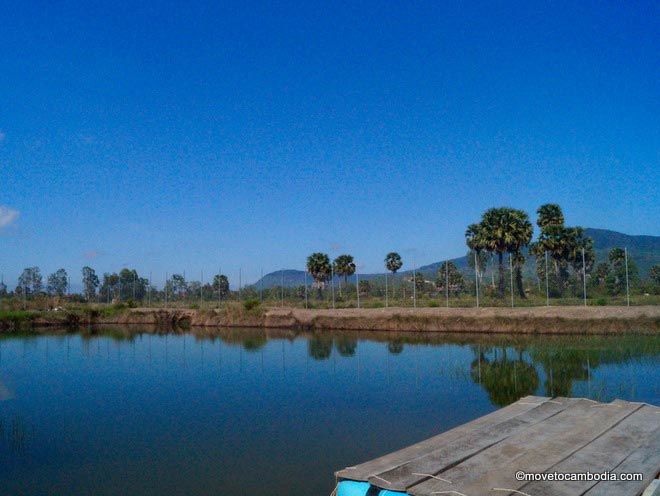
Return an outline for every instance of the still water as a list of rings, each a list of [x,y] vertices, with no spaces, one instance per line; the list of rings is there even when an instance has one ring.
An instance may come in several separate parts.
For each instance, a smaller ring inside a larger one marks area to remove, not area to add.
[[[334,333],[315,336],[283,331],[237,330],[155,334],[137,329],[119,328],[72,334],[0,336],[0,494],[245,495],[328,496],[334,486],[333,471],[403,447],[484,414],[528,394],[556,396],[582,396],[603,401],[619,398],[660,404],[660,336],[584,337],[527,337]]]

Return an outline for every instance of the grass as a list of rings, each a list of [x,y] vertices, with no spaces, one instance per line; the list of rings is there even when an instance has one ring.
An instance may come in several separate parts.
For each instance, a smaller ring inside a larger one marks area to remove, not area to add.
[[[29,322],[33,320],[38,316],[37,312],[25,310],[0,310],[0,322],[9,322],[18,323]]]

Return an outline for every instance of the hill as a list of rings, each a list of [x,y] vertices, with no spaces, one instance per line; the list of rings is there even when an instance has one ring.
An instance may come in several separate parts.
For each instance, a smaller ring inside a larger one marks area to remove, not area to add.
[[[606,261],[609,250],[616,247],[622,248],[627,247],[631,259],[635,261],[642,277],[646,277],[650,268],[654,265],[660,263],[660,236],[640,235],[630,235],[610,230],[593,228],[585,228],[585,234],[593,239],[597,262]],[[262,284],[264,288],[280,286],[283,277],[284,287],[289,287],[303,285],[305,280],[305,272],[300,270],[293,270],[289,269],[270,273],[264,276],[262,280],[255,282],[256,287]],[[433,279],[444,260],[418,267],[417,271]],[[450,259],[460,270],[471,275],[472,271],[468,264],[466,255]],[[360,279],[367,280],[384,277],[384,273],[375,273],[371,274],[360,274]],[[525,272],[529,275],[534,273],[533,257],[529,257],[525,267]],[[412,273],[412,269],[398,273],[405,275]],[[312,282],[308,275],[308,283]]]

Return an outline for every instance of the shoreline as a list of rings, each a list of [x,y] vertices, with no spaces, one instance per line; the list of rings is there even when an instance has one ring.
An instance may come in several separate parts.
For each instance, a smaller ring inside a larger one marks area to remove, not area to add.
[[[408,332],[434,332],[508,334],[593,334],[638,333],[654,334],[660,331],[660,306],[637,306],[633,307],[534,307],[512,308],[491,307],[483,308],[418,308],[338,309],[258,308],[247,312],[240,308],[217,310],[206,310],[159,308],[141,308],[129,309],[111,316],[89,314],[85,316],[72,314],[58,315],[40,314],[28,323],[33,327],[47,327],[67,325],[140,325],[171,327],[245,327],[273,329],[291,328],[304,331],[342,330],[353,331]],[[4,331],[10,331],[12,326],[4,325]]]

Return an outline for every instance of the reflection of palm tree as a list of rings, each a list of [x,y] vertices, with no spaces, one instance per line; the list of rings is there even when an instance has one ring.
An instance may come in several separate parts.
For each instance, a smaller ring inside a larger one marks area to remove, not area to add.
[[[327,337],[311,337],[308,342],[308,348],[309,354],[313,359],[318,360],[323,360],[327,359],[331,356],[332,350],[332,339]]]
[[[571,396],[573,380],[587,380],[589,372],[586,362],[590,361],[592,367],[598,366],[600,359],[597,351],[587,350],[580,350],[568,348],[548,348],[534,349],[532,352],[533,359],[541,364],[546,375],[545,390],[545,394],[549,396]]]
[[[355,355],[357,346],[357,340],[342,336],[336,339],[335,346],[339,354],[344,357],[350,357]]]
[[[389,341],[387,345],[387,348],[390,354],[400,354],[403,350],[404,348],[402,340],[396,339],[395,340]]]
[[[498,406],[505,406],[523,397],[534,393],[538,387],[539,379],[535,367],[523,360],[520,351],[517,359],[508,359],[506,351],[503,347],[501,356],[491,360],[481,354],[471,363],[471,376],[474,382],[481,383],[487,392],[492,403]]]
[[[243,348],[247,351],[251,352],[256,351],[264,347],[268,340],[265,335],[258,335],[256,336],[251,336],[246,338],[243,342]]]

